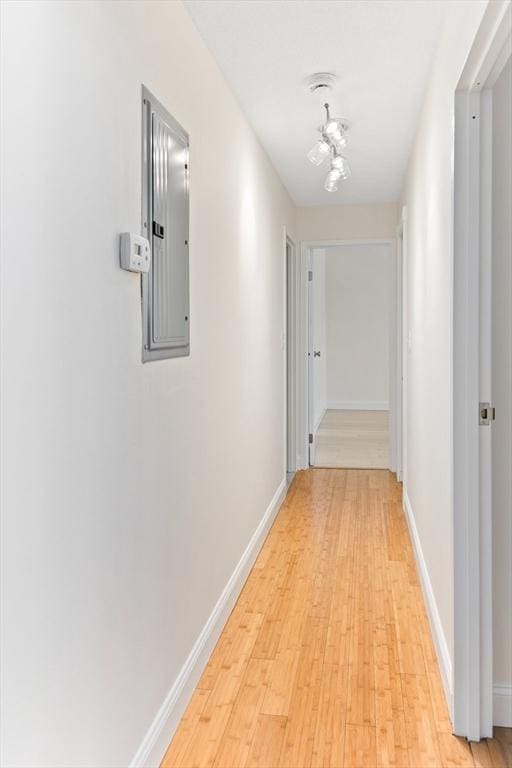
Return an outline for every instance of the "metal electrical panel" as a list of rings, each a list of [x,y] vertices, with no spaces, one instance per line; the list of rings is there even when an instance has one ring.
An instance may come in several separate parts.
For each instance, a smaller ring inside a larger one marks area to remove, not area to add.
[[[142,101],[142,151],[143,155],[142,172],[142,233],[151,243],[151,266],[148,273],[142,276],[143,362],[181,356],[190,355],[189,278],[189,255],[188,250],[189,228],[188,165],[189,136],[147,89],[143,86]]]

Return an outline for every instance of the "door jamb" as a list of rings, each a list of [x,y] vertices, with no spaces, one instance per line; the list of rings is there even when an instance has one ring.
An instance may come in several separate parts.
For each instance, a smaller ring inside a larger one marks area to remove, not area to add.
[[[407,207],[403,206],[399,223],[396,230],[396,341],[397,345],[396,368],[397,379],[396,384],[396,468],[397,480],[403,482],[405,490],[406,442],[406,352],[407,348],[406,281],[407,258],[406,253],[407,242],[406,235]]]
[[[284,270],[284,329],[283,334],[284,364],[284,475],[302,469],[305,463],[302,454],[302,397],[301,370],[302,346],[300,326],[302,269],[300,260],[301,252],[294,241],[287,233],[286,228],[283,228]],[[290,250],[290,258],[288,261],[288,246]]]
[[[298,320],[299,349],[302,353],[299,363],[300,372],[298,373],[301,384],[302,417],[300,421],[300,429],[299,433],[302,446],[301,459],[302,463],[300,468],[309,468],[309,434],[308,419],[309,397],[308,362],[309,340],[309,318],[308,275],[309,265],[311,261],[310,256],[312,250],[341,246],[368,245],[390,245],[393,262],[396,263],[396,238],[327,240],[301,241],[300,246],[300,254],[301,282],[299,315]],[[396,371],[396,354],[390,362]],[[394,397],[390,397],[390,409],[394,406]],[[390,288],[392,298],[394,294],[394,287],[392,284]],[[390,420],[390,424],[396,423],[396,418]],[[392,343],[392,348],[396,353],[396,346]],[[393,438],[389,442],[393,444]]]
[[[492,699],[492,512],[489,452],[490,428],[478,426],[478,404],[480,400],[490,400],[490,361],[482,331],[482,307],[488,308],[491,216],[491,97],[490,90],[512,50],[510,0],[488,5],[455,94],[454,240],[453,389],[454,599],[454,696],[453,705],[454,733],[475,741],[492,736],[493,724]]]
[[[307,254],[308,258],[307,269],[308,274],[307,281],[307,304],[308,310],[307,333],[307,374],[306,378],[307,384],[307,422],[308,444],[308,456],[307,460],[308,466],[314,466],[315,448],[314,391],[315,382],[312,373],[314,370],[314,325],[313,321],[314,311],[314,266],[313,249],[309,249]]]

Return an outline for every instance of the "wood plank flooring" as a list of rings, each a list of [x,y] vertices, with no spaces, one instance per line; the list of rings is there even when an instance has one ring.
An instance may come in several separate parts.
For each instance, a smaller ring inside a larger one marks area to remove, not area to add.
[[[498,729],[497,739],[472,745],[453,736],[401,503],[401,487],[387,471],[313,469],[298,473],[197,687],[162,764],[162,768],[458,768],[466,766],[501,768],[512,765],[509,729]]]
[[[345,468],[387,469],[389,465],[389,411],[382,411],[327,410],[315,435],[314,467]]]

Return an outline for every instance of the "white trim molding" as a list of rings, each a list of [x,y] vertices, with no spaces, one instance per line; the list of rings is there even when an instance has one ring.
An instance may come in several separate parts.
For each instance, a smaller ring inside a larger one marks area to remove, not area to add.
[[[305,243],[300,242],[298,269],[296,284],[297,293],[296,338],[297,343],[298,415],[300,451],[298,455],[297,469],[305,469],[309,467],[310,450],[309,439],[309,385],[308,362],[309,340],[309,283],[308,279],[309,263],[309,251]]]
[[[309,250],[313,248],[323,248],[343,246],[351,246],[386,245],[392,246],[395,242],[395,238],[367,238],[365,239],[333,240],[325,240],[301,241],[301,245],[304,249]]]
[[[389,412],[389,465],[390,471],[395,473],[398,481],[402,481],[401,466],[402,426],[402,342],[401,335],[403,310],[402,303],[402,227],[401,220],[395,230],[395,255],[393,260],[391,294],[390,347],[394,349],[395,366],[389,371],[389,399],[391,406]]]
[[[511,27],[510,0],[497,0],[487,6],[455,94],[454,210],[453,317],[453,468],[454,528],[454,697],[453,718],[455,734],[473,741],[492,736],[493,720],[492,633],[492,497],[490,429],[479,426],[478,413],[479,401],[491,402],[490,336],[490,270],[492,209],[491,188],[492,134],[491,87],[505,61],[505,56],[511,45]]]
[[[403,498],[403,507],[411,538],[423,594],[427,609],[430,627],[433,638],[441,674],[444,691],[451,718],[453,710],[453,678],[452,663],[446,639],[442,625],[426,562],[423,553],[420,539],[410,501],[406,491],[404,489]]]
[[[480,400],[492,400],[481,388],[481,305],[483,299],[480,282],[482,259],[482,190],[481,185],[482,129],[481,95],[476,92],[457,92],[455,97],[455,168],[453,363],[454,550],[454,682],[454,734],[476,741],[492,735],[492,671],[487,660],[492,664],[492,621],[485,620],[492,604],[492,593],[488,576],[491,572],[491,551],[489,504],[482,492],[482,483],[488,475],[488,453],[481,442],[487,435],[481,435],[478,418],[478,404]]]
[[[283,279],[284,296],[283,333],[286,340],[283,361],[284,411],[286,415],[284,426],[285,433],[284,456],[284,464],[287,472],[293,472],[304,467],[302,429],[301,392],[302,388],[301,377],[302,373],[301,366],[302,355],[300,325],[300,304],[301,282],[300,252],[295,243],[287,233],[286,227],[283,227],[284,274]]]
[[[512,684],[505,684],[495,683],[493,687],[493,726],[512,728]]]
[[[405,356],[407,332],[407,306],[406,301],[407,279],[407,236],[406,232],[407,216],[407,206],[402,206],[400,220],[396,230],[396,361],[396,389],[395,393],[396,403],[395,422],[394,457],[395,469],[398,481],[402,481],[406,488],[406,372],[407,368]]]
[[[309,340],[309,317],[308,274],[311,250],[315,248],[327,248],[343,246],[367,246],[378,245],[391,247],[392,261],[396,263],[396,238],[367,238],[365,239],[333,240],[315,240],[301,241],[300,245],[302,281],[298,322],[303,358],[300,362],[301,373],[299,377],[303,388],[301,392],[303,418],[302,423],[302,454],[306,459],[303,464],[299,463],[297,468],[307,468],[310,464],[309,457],[314,451],[314,443],[310,447],[309,440],[309,377],[308,362]],[[397,407],[394,396],[391,402],[355,401],[328,401],[326,409],[341,410],[391,410]],[[392,344],[390,349],[393,359],[389,361],[391,369],[396,371],[396,345]],[[396,414],[390,414],[390,429],[395,430],[397,421]],[[391,441],[396,441],[396,435],[392,434]]]
[[[493,86],[500,74],[508,58],[512,52],[512,23],[511,0],[494,0],[486,10],[472,48],[467,60],[457,90],[477,92]]]
[[[357,410],[380,411],[384,411],[389,410],[389,402],[385,401],[328,401],[327,406],[328,410]]]
[[[239,595],[286,494],[286,478],[284,478],[277,489],[265,513],[197,639],[179,673],[156,715],[131,763],[129,768],[158,768],[198,681]]]

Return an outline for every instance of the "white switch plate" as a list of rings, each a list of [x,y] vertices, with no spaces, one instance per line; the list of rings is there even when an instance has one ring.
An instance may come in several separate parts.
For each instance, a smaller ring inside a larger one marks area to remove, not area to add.
[[[150,254],[150,245],[147,239],[137,234],[127,232],[120,235],[120,258],[121,268],[130,271],[138,273],[148,273],[151,263]]]

